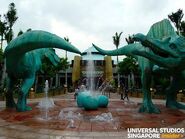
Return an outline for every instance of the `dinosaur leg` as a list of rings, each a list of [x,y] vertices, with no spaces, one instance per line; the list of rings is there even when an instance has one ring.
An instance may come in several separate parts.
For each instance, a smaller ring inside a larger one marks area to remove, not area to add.
[[[6,107],[8,108],[12,108],[16,107],[16,105],[13,98],[13,92],[15,81],[14,79],[8,77],[7,80],[7,91],[5,95],[6,97]]]
[[[185,109],[185,105],[182,104],[176,101],[176,94],[180,87],[180,85],[181,77],[173,77],[170,87],[167,88],[166,93],[166,100],[167,98],[166,103],[166,107],[174,109]]]
[[[143,99],[143,103],[139,110],[139,112],[154,113],[160,113],[160,111],[153,103],[151,99],[150,87],[151,83],[151,73],[150,69],[147,68],[146,67],[142,73],[141,82],[142,80],[142,85]]]
[[[32,108],[28,106],[27,107],[27,103],[26,101],[29,89],[31,88],[34,82],[35,76],[34,76],[30,78],[28,78],[23,80],[23,82],[20,93],[18,98],[17,107],[17,111],[27,111],[32,110]]]

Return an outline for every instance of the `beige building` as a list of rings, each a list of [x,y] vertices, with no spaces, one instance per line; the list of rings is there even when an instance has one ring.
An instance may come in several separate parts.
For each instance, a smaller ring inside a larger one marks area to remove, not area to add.
[[[83,52],[81,56],[75,56],[73,61],[72,62],[72,84],[75,85],[79,82],[77,81],[82,81],[90,74],[87,68],[88,61],[90,60],[92,61],[94,65],[94,69],[92,73],[94,78],[94,82],[97,83],[99,83],[100,77],[102,81],[103,80],[112,80],[113,78],[113,71],[114,63],[110,56],[105,56],[101,54],[92,46]],[[97,84],[94,86],[98,86],[99,85]]]
[[[88,74],[90,74],[87,68],[88,61],[91,60],[94,64],[94,69],[92,73],[93,75],[95,85],[94,86],[95,88],[99,87],[104,80],[110,81],[110,80],[114,79],[114,80],[117,85],[117,73],[116,66],[114,63],[114,62],[110,56],[106,56],[101,54],[92,46],[83,52],[81,56],[77,55],[74,58],[71,62],[71,64],[69,68],[67,70],[67,83],[68,91],[74,91],[74,88],[80,83],[84,83],[84,81]],[[64,87],[65,81],[65,71],[61,71],[57,73],[55,77],[52,78],[52,83],[49,79],[50,83],[50,88],[60,88]],[[120,78],[121,83],[125,84],[123,85],[129,86],[130,83],[129,83],[132,78],[134,78],[136,86],[140,86],[140,78],[139,78],[135,76],[134,77],[129,75],[130,76],[121,75]],[[43,89],[44,79],[42,75],[39,75],[37,81],[37,89],[40,93]],[[91,53],[91,55],[88,54]]]

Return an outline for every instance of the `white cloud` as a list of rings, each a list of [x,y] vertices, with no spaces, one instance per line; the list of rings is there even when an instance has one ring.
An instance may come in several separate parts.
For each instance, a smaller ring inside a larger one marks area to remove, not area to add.
[[[141,32],[146,34],[152,24],[167,17],[168,14],[175,11],[180,8],[185,12],[185,7],[184,9],[185,1],[183,0],[179,0],[174,2],[174,0],[167,0],[163,1],[159,0],[97,0],[83,0],[79,1],[75,0],[52,0],[54,1],[46,0],[14,0],[17,10],[19,18],[14,27],[16,33],[21,29],[25,31],[29,28],[36,29],[40,29],[48,31],[56,34],[62,37],[68,36],[71,42],[82,51],[86,49],[91,46],[91,43],[95,43],[105,49],[116,49],[112,42],[112,36],[117,32],[123,31],[121,42],[122,45],[126,44],[124,38],[135,33]],[[8,4],[12,2],[12,0],[1,0],[0,11],[0,15],[6,12],[8,8]]]
[[[92,46],[92,42],[96,41],[97,42],[99,41],[97,37],[90,34],[88,34],[85,32],[82,31],[84,30],[78,30],[80,29],[73,26],[71,26],[71,25],[64,22],[60,22],[59,20],[52,18],[50,22],[51,30],[51,32],[55,33],[56,35],[61,36],[68,37],[70,42],[75,46],[82,51],[86,50],[87,48]],[[57,54],[60,54],[58,55],[62,56],[64,55],[64,51],[60,51],[58,50]],[[73,58],[74,54],[69,53],[69,56],[71,56],[73,60]],[[88,47],[83,47],[86,46]]]

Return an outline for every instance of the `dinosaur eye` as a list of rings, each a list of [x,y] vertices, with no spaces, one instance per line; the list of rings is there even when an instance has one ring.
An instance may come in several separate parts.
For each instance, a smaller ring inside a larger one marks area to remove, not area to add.
[[[176,49],[178,47],[176,45],[172,43],[171,45],[170,43],[169,47],[172,49]]]

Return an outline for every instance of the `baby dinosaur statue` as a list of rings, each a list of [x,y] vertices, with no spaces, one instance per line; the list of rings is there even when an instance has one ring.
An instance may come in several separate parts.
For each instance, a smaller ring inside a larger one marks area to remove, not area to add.
[[[27,99],[28,93],[30,89],[34,83],[36,73],[41,67],[43,58],[46,57],[50,60],[52,64],[57,65],[60,59],[59,58],[56,54],[53,48],[57,48],[66,50],[72,52],[76,53],[81,54],[79,50],[69,43],[67,42],[63,39],[56,35],[43,31],[30,31],[19,36],[13,40],[9,43],[5,50],[6,66],[7,71],[6,71],[8,76],[6,99],[6,107],[13,108],[11,107],[16,107],[17,111],[27,111],[31,110],[31,107],[27,106]],[[18,79],[22,79],[22,82],[19,93],[17,104],[15,104],[13,97],[13,89],[15,84]]]
[[[141,77],[143,97],[143,103],[138,112],[155,113],[160,113],[160,111],[153,103],[151,99],[150,87],[153,73],[161,71],[165,71],[168,75],[173,77],[172,81],[170,85],[166,90],[167,99],[166,104],[167,107],[177,109],[185,109],[184,105],[177,102],[176,99],[176,94],[178,90],[185,83],[183,80],[185,77],[185,38],[177,35],[169,20],[165,19],[161,21],[154,24],[150,29],[147,35],[145,36],[141,34],[137,34],[133,36],[133,40],[141,42],[127,45],[116,50],[108,51],[103,50],[98,47],[94,45],[94,46],[100,53],[113,56],[120,55],[130,55],[134,56],[137,60],[141,71]]]

